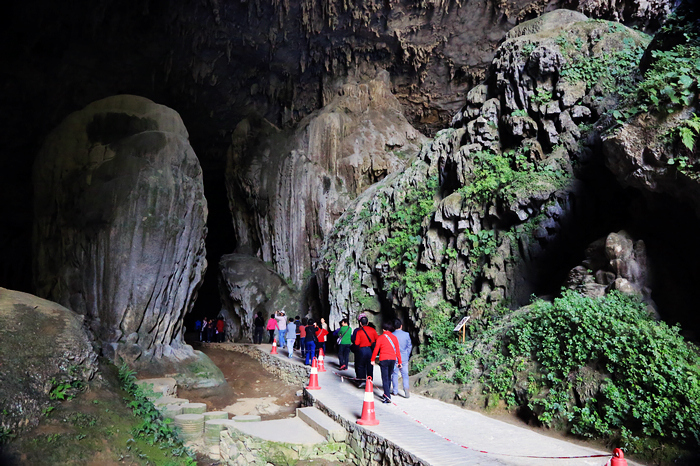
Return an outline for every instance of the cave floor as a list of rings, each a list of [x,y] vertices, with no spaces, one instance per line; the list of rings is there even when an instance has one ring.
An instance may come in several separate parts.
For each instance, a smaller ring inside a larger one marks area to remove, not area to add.
[[[233,415],[254,414],[259,414],[263,420],[281,419],[296,416],[296,407],[300,407],[302,398],[295,393],[302,388],[292,386],[282,381],[264,370],[260,362],[245,354],[229,351],[194,341],[188,341],[194,348],[203,352],[221,369],[228,383],[228,386],[206,389],[197,389],[189,390],[178,388],[178,397],[187,398],[190,402],[207,403],[207,411],[227,411]]]

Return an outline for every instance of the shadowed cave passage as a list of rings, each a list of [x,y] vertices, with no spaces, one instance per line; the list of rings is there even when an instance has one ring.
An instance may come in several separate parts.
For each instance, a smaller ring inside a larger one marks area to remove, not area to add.
[[[219,267],[220,256],[233,252],[236,246],[231,213],[229,209],[226,192],[225,179],[223,170],[208,170],[203,173],[203,184],[209,212],[207,221],[206,256],[208,265],[191,312],[185,318],[185,324],[188,330],[194,329],[194,322],[204,317],[213,318],[217,316],[221,309],[221,302],[218,285]]]

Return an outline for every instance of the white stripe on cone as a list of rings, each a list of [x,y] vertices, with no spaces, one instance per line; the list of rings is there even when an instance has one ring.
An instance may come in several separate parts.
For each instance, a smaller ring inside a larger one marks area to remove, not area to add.
[[[312,366],[311,370],[311,374],[318,374],[318,372],[317,367],[313,366]]]
[[[364,398],[364,402],[374,402],[374,394],[373,392],[365,391]]]

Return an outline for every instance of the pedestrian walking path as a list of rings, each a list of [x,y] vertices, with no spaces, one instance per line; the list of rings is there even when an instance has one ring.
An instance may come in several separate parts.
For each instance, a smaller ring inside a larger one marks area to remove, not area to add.
[[[608,462],[611,452],[596,450],[565,441],[545,436],[527,429],[506,423],[444,402],[413,394],[408,400],[399,395],[392,397],[393,404],[380,403],[381,387],[381,376],[375,382],[375,412],[380,425],[364,428],[407,451],[427,464],[443,466],[454,465],[464,465],[571,466],[575,465],[602,466]],[[354,377],[354,370],[338,371],[337,357],[326,355],[326,371],[317,375],[321,389],[307,392],[316,405],[320,405],[334,415],[353,423],[361,417],[365,389],[358,388],[346,378],[340,376]],[[296,364],[303,364],[297,353],[290,361]],[[286,348],[277,357],[287,359]],[[630,466],[639,464],[627,460]],[[379,377],[378,367],[374,372]],[[601,457],[589,457],[595,455],[605,455]]]

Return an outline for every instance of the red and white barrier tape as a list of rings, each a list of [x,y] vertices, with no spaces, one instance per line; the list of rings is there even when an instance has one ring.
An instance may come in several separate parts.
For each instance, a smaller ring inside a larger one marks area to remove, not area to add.
[[[612,458],[612,455],[604,454],[577,456],[542,456],[520,455],[497,453],[475,449],[461,444],[439,433],[411,415],[406,411],[400,408],[396,403],[392,401],[391,404],[399,409],[404,414],[417,423],[432,433],[453,444],[458,446],[463,449],[475,451],[480,453],[494,455],[512,457],[536,459],[572,459],[595,458],[601,458],[605,457],[609,458],[604,466],[607,466]],[[334,370],[333,373],[342,378],[340,379],[357,380],[363,380],[361,379],[346,376]]]

